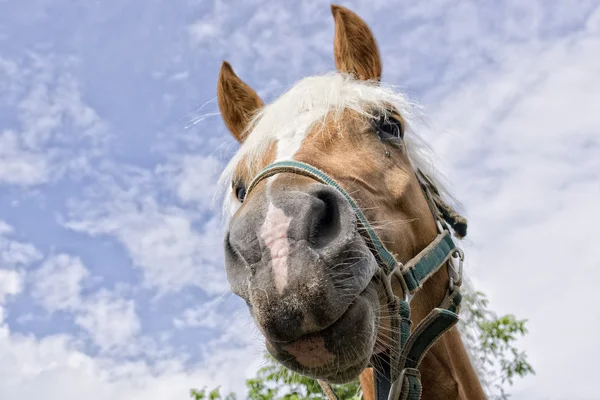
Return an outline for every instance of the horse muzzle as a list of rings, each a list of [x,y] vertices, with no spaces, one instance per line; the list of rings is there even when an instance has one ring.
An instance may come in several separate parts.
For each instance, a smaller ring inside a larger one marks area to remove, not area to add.
[[[315,379],[323,379],[333,383],[344,383],[356,378],[369,363],[377,337],[377,329],[380,319],[377,283],[373,280],[367,287],[349,306],[339,319],[323,330],[305,335],[291,342],[273,342],[266,338],[266,347],[270,354],[283,365],[292,370]]]
[[[309,335],[317,335],[327,330],[334,330],[337,323],[356,306],[357,299],[367,288],[377,270],[377,263],[359,232],[355,212],[338,190],[305,177],[282,174],[271,182],[263,181],[245,201],[243,206],[231,220],[225,241],[227,275],[232,291],[246,300],[259,329],[273,346],[287,345],[290,351],[299,354],[316,346],[315,338]],[[289,346],[301,339],[311,343],[294,347]],[[342,324],[350,333],[352,327]],[[326,337],[322,335],[324,346]]]

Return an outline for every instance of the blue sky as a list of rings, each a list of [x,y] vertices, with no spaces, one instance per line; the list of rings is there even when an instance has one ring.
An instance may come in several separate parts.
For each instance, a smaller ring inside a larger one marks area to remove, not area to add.
[[[333,69],[332,49],[333,27],[328,2],[311,0],[301,2],[144,0],[117,2],[46,0],[0,1],[0,391],[4,400],[23,399],[44,393],[45,399],[186,399],[189,388],[208,385],[239,391],[260,363],[263,345],[241,301],[228,292],[222,262],[220,214],[212,199],[219,171],[237,148],[218,115],[214,87],[223,58],[269,102],[300,78]],[[370,24],[381,48],[385,81],[395,84],[421,104],[429,121],[419,129],[437,153],[440,169],[447,175],[471,222],[467,247],[468,272],[476,287],[489,295],[493,309],[529,319],[530,334],[519,344],[528,351],[538,375],[517,382],[511,390],[515,399],[595,399],[595,371],[600,349],[594,338],[600,327],[595,294],[600,277],[600,249],[596,244],[600,187],[600,2],[498,1],[490,2],[422,1],[344,2]]]

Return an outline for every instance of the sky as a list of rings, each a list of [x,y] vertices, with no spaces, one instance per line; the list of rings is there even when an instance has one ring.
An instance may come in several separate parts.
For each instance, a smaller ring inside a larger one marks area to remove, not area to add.
[[[223,268],[221,211],[212,198],[220,171],[238,147],[217,113],[216,82],[221,62],[228,59],[238,74],[269,103],[301,78],[333,70],[333,24],[327,1],[307,0],[301,2],[197,0],[68,1],[64,0],[0,0],[0,397],[4,400],[29,399],[43,394],[46,400],[186,399],[191,387],[216,386],[242,394],[244,382],[260,366],[264,347],[242,301],[229,292]],[[600,2],[431,0],[426,2],[370,0],[341,2],[364,18],[375,34],[383,59],[383,80],[398,87],[421,105],[428,121],[419,131],[436,152],[436,165],[447,177],[470,222],[469,236],[463,244],[467,254],[466,270],[475,287],[488,295],[492,310],[528,319],[529,334],[519,342],[537,372],[508,389],[515,399],[597,399],[600,317],[596,306],[600,272],[600,247],[596,242],[600,216]]]

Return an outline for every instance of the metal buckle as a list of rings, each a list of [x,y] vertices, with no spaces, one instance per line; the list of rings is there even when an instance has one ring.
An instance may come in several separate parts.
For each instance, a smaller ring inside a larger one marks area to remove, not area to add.
[[[399,281],[402,288],[403,294],[403,300],[408,303],[410,304],[412,297],[409,290],[406,282],[403,275],[402,274],[403,264],[399,263],[398,261],[395,265],[394,269],[391,274],[395,276],[398,280]]]
[[[449,282],[449,289],[451,294],[454,291],[455,287],[459,287],[462,285],[463,277],[463,270],[464,254],[463,250],[457,247],[454,251],[451,258],[448,260]],[[456,263],[458,263],[458,267],[456,267]]]

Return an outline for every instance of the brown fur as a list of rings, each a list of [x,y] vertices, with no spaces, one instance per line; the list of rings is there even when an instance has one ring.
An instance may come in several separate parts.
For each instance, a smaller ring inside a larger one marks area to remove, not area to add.
[[[375,400],[374,395],[372,388],[374,387],[374,376],[372,368],[366,368],[359,377],[360,384],[363,389],[363,400]],[[366,387],[369,390],[365,390]]]
[[[242,158],[238,164],[237,164],[232,177],[232,182],[236,182],[240,181],[246,183],[244,184],[249,184],[254,176],[263,168],[275,161],[277,148],[277,142],[273,141],[267,148],[260,161],[260,163],[254,163],[252,170],[248,168],[248,164],[246,158]]]
[[[374,36],[366,23],[357,15],[351,11],[338,5],[331,5],[331,9],[335,23],[334,56],[337,68],[340,71],[353,74],[358,78],[364,80],[380,80],[382,72],[382,66],[377,45]]]
[[[237,76],[228,62],[224,61],[221,68],[218,80],[217,93],[218,103],[224,122],[233,135],[239,142],[243,142],[248,124],[252,117],[263,105],[262,101],[255,91]]]

